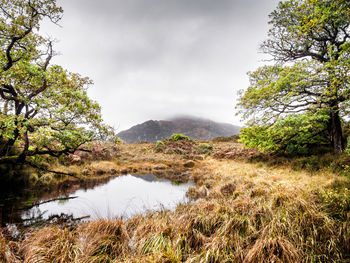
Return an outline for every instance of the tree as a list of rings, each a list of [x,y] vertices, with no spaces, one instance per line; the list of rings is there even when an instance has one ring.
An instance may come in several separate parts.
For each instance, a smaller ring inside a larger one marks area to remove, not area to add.
[[[63,10],[56,5],[56,0],[0,0],[0,142],[0,163],[27,164],[36,165],[34,161],[38,156],[49,156],[58,157],[63,154],[72,153],[78,149],[83,150],[82,146],[87,142],[113,134],[112,130],[101,121],[100,105],[88,98],[87,93],[88,86],[92,84],[91,80],[76,74],[68,72],[58,65],[51,65],[51,61],[55,53],[53,49],[53,43],[49,38],[45,38],[39,34],[40,24],[44,18],[56,24],[61,20]]]
[[[281,123],[287,128],[289,121],[284,121],[285,118],[318,118],[323,127],[317,126],[316,130],[310,125],[306,137],[315,137],[323,133],[328,139],[329,143],[333,144],[334,152],[340,154],[344,148],[344,139],[342,133],[342,126],[343,118],[349,115],[350,91],[350,0],[290,0],[284,2],[280,2],[277,8],[270,15],[270,23],[273,27],[269,30],[268,39],[260,46],[263,52],[272,56],[276,64],[271,66],[264,66],[249,74],[250,78],[250,86],[247,91],[241,94],[239,105],[245,119],[250,119],[249,126],[244,132],[251,135],[248,129],[263,125],[269,129],[270,140],[274,129],[281,128]],[[294,135],[300,132],[300,127],[289,127],[289,131],[294,130]],[[259,139],[256,143],[262,147],[263,142]],[[286,142],[280,145],[286,146]]]

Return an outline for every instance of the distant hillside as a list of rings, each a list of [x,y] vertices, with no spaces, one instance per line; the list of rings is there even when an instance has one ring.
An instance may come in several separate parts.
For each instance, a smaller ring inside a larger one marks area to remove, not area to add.
[[[127,130],[120,132],[117,136],[121,138],[124,141],[129,143],[142,141],[151,142],[168,138],[175,133],[180,133],[188,136],[192,139],[205,140],[210,140],[216,137],[223,136],[229,136],[238,134],[241,127],[225,123],[218,123],[210,120],[188,117],[181,118],[177,118],[170,120],[158,120],[160,121],[150,120],[134,126]]]

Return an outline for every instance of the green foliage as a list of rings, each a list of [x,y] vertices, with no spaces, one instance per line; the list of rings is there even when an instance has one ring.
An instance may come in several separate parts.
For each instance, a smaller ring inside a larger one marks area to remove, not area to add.
[[[169,240],[162,234],[158,234],[150,237],[147,239],[145,241],[141,249],[141,253],[146,254],[153,254],[166,249],[170,244]]]
[[[120,139],[122,138],[116,137],[114,137],[113,140],[114,144],[116,145],[120,145],[124,142]]]
[[[350,155],[350,137],[348,137],[347,140],[347,145],[345,149],[345,153],[349,155]]]
[[[182,140],[186,140],[190,141],[189,137],[182,134],[173,134],[170,138],[171,140],[176,141]]]
[[[156,147],[163,147],[164,145],[165,144],[161,141],[159,139],[156,143]]]
[[[50,64],[52,58],[55,54],[51,40],[39,34],[40,24],[43,19],[47,18],[54,23],[60,21],[63,10],[56,5],[56,0],[40,0],[30,1],[0,0],[0,43],[3,48],[0,51],[0,136],[1,140],[0,155],[0,163],[32,163],[38,160],[37,156],[49,155],[55,157],[65,154],[72,153],[86,143],[95,140],[103,140],[113,135],[113,130],[104,124],[101,117],[101,107],[87,96],[87,88],[93,83],[90,79],[68,71],[57,65]],[[13,148],[17,148],[18,154],[13,154]]]
[[[162,152],[164,150],[165,144],[163,141],[158,140],[158,142],[157,140],[155,147],[156,145],[155,150],[157,152]]]
[[[341,119],[349,115],[350,97],[350,81],[348,77],[350,70],[350,12],[350,2],[345,0],[330,1],[326,0],[291,0],[280,3],[270,16],[270,26],[269,37],[261,46],[262,51],[272,56],[277,63],[276,65],[264,66],[249,74],[251,84],[245,92],[241,91],[241,96],[238,105],[244,118],[250,120],[248,128],[243,131],[242,141],[251,147],[255,147],[266,150],[287,150],[288,152],[303,153],[307,151],[307,144],[323,143],[327,139],[329,144],[333,142],[335,152],[340,153],[342,149],[342,134]],[[319,129],[323,126],[324,132]],[[300,125],[306,126],[304,130]],[[328,115],[328,119],[323,116]]]
[[[329,116],[325,114],[315,115],[304,114],[302,115],[289,115],[269,126],[253,126],[241,129],[240,141],[250,148],[255,148],[262,151],[279,152],[285,152],[293,154],[302,154],[300,155],[308,154],[312,146],[318,146],[321,144],[327,144],[327,139],[325,134],[328,118]]]
[[[305,170],[311,173],[314,173],[319,171],[322,170],[328,171],[334,173],[342,173],[343,169],[340,167],[335,167],[335,163],[334,162],[335,160],[333,155],[327,154],[323,155],[317,154],[319,155],[314,155],[301,157],[297,158],[294,159],[289,157],[287,161],[290,161],[291,167],[294,170]],[[287,163],[285,162],[280,162],[280,164],[284,165]]]

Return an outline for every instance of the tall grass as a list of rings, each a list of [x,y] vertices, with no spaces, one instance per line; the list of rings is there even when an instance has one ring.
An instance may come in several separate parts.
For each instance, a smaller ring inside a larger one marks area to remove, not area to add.
[[[4,238],[0,239],[0,261],[9,262],[15,255],[23,262],[209,262],[241,262],[245,263],[268,262],[350,262],[350,209],[348,205],[349,191],[349,179],[325,171],[313,173],[303,170],[297,171],[282,165],[276,167],[231,160],[216,160],[208,158],[193,170],[192,179],[196,184],[193,193],[206,189],[206,194],[192,204],[180,205],[173,211],[160,211],[134,217],[127,221],[117,220],[99,220],[83,224],[74,229],[69,230],[55,226],[48,227],[34,231],[16,244],[21,250],[13,249]]]

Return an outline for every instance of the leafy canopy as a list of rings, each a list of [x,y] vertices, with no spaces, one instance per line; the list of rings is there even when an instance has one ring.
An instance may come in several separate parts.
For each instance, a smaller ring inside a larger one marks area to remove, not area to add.
[[[249,120],[248,127],[242,130],[241,140],[250,147],[255,147],[263,150],[297,152],[306,152],[311,145],[326,144],[333,143],[335,152],[341,151],[343,147],[342,128],[342,119],[349,117],[350,90],[349,79],[350,69],[350,2],[345,0],[291,0],[280,2],[276,10],[271,13],[269,37],[261,46],[262,51],[272,56],[276,63],[275,65],[264,66],[249,74],[250,80],[250,86],[244,93],[242,90],[238,106],[245,119]]]
[[[0,163],[32,163],[37,155],[48,155],[57,157],[63,154],[71,153],[90,141],[100,139],[113,135],[113,130],[102,122],[100,106],[88,97],[87,89],[92,83],[91,79],[69,72],[58,65],[51,65],[52,58],[56,55],[53,49],[53,42],[39,34],[40,24],[43,19],[47,19],[56,24],[61,20],[63,11],[61,7],[56,6],[56,0],[0,0]]]

